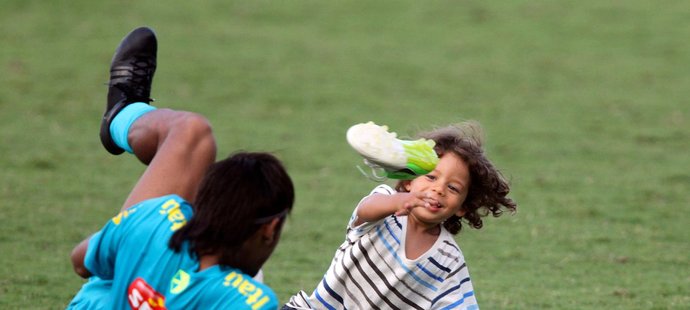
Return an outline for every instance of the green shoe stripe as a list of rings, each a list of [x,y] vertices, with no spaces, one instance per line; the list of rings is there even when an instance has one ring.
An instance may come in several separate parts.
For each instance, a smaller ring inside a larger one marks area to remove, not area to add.
[[[438,162],[438,157],[433,148],[435,144],[434,141],[430,140],[421,139],[414,141],[401,141],[407,156],[407,167],[419,175],[422,175],[428,173],[434,169]]]

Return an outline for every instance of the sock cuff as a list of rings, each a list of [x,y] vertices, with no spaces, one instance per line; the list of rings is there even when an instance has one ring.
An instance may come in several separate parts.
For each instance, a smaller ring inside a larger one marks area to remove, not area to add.
[[[112,121],[109,128],[111,136],[115,144],[129,153],[134,153],[128,142],[127,138],[131,125],[140,117],[156,109],[157,108],[143,102],[136,102],[128,105],[119,112]]]

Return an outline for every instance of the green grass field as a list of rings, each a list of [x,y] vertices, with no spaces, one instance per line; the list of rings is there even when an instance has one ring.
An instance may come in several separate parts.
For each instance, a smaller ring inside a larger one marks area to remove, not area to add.
[[[84,282],[72,272],[68,258],[71,248],[114,215],[143,167],[130,156],[111,157],[101,148],[97,133],[105,99],[109,60],[120,39],[137,25],[150,25],[159,36],[159,65],[152,92],[157,106],[191,110],[206,115],[214,126],[221,157],[239,149],[274,152],[286,163],[296,185],[297,202],[277,251],[265,267],[266,279],[283,301],[299,289],[311,290],[317,284],[344,236],[344,228],[355,203],[375,185],[357,172],[358,158],[343,139],[346,128],[355,123],[371,120],[388,125],[402,134],[466,119],[477,119],[486,129],[488,154],[512,182],[512,197],[520,203],[518,215],[487,219],[483,230],[464,230],[457,238],[468,262],[480,306],[485,309],[690,309],[690,197],[690,3],[682,1],[337,1],[69,1],[5,0],[0,11],[0,272],[0,309],[62,309]]]

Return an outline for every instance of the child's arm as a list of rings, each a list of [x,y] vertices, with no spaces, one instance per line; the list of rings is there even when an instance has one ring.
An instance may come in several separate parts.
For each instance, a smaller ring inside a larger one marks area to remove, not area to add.
[[[407,215],[412,208],[423,206],[428,208],[429,204],[425,199],[426,197],[424,193],[414,193],[400,192],[392,195],[378,194],[372,194],[361,201],[357,209],[357,219],[353,224],[354,227],[366,222],[374,222],[382,219],[392,214],[398,215]]]

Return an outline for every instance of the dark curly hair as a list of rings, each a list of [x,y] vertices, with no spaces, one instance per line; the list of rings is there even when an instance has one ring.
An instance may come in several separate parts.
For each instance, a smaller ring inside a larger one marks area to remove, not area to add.
[[[483,225],[482,217],[486,216],[490,213],[495,217],[500,216],[506,209],[512,213],[517,211],[517,204],[507,196],[510,190],[509,185],[498,169],[494,166],[486,156],[482,148],[482,139],[481,128],[477,122],[466,122],[461,124],[448,126],[420,134],[418,135],[423,138],[434,140],[436,153],[441,157],[448,153],[454,153],[468,164],[471,181],[467,196],[462,206],[465,213],[462,218],[454,215],[443,223],[444,227],[453,234],[457,234],[462,228],[463,221],[473,228],[480,229]],[[396,190],[400,192],[407,191],[404,186],[410,180],[397,182]]]

